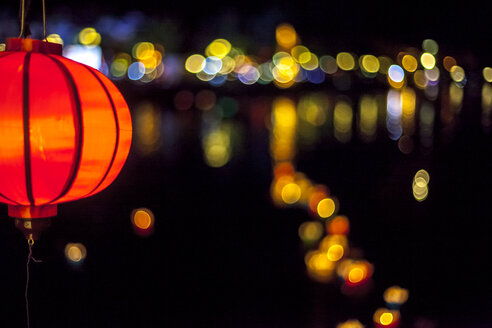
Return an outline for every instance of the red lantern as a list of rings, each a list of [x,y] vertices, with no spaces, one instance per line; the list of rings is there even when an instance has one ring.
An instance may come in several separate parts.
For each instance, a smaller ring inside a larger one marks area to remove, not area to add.
[[[30,39],[7,39],[6,52],[0,52],[0,70],[2,78],[0,82],[0,202],[8,204],[9,216],[20,218],[38,218],[54,216],[57,212],[57,204],[91,196],[106,188],[117,177],[128,155],[131,143],[132,127],[130,112],[124,98],[112,82],[99,71],[61,56],[61,45]]]

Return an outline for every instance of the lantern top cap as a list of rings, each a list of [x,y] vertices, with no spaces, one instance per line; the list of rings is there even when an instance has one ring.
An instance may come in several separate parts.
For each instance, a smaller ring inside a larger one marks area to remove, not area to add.
[[[6,41],[6,51],[19,52],[29,52],[42,53],[47,54],[62,55],[62,45],[60,44],[35,39],[23,38],[8,38]]]

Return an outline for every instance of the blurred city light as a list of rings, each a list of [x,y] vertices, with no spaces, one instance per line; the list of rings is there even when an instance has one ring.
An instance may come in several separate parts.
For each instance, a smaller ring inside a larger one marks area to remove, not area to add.
[[[77,264],[81,263],[85,259],[87,255],[87,251],[85,246],[81,243],[67,243],[65,247],[65,254],[66,258],[69,262],[73,264]]]
[[[155,220],[154,215],[150,209],[146,208],[140,208],[132,211],[131,216],[131,220],[133,227],[134,231],[138,236],[143,237],[148,237],[153,233],[154,229]]]

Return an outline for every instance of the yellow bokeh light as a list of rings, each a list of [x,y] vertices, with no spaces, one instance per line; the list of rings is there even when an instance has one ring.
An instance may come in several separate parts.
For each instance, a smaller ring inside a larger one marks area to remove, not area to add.
[[[376,137],[377,132],[378,112],[378,104],[376,98],[372,96],[368,95],[363,95],[360,100],[359,107],[359,132],[363,140],[367,142],[373,141]]]
[[[345,71],[349,71],[354,69],[355,67],[355,60],[352,54],[351,54],[347,52],[341,52],[337,54],[336,59],[337,64],[339,68]]]
[[[417,59],[411,55],[406,54],[402,59],[402,65],[405,70],[409,72],[413,72],[417,70],[418,64]]]
[[[87,253],[86,249],[84,245],[80,243],[68,243],[65,247],[65,255],[68,260],[75,263],[79,262],[85,259]]]
[[[333,215],[335,211],[336,207],[334,200],[330,198],[324,198],[318,203],[317,207],[317,211],[318,215],[322,218],[327,218]]]
[[[429,190],[428,189],[428,184],[430,180],[430,176],[428,172],[426,170],[422,169],[415,174],[413,181],[412,186],[413,195],[416,200],[420,202],[426,199],[428,195]]]
[[[63,40],[59,34],[49,34],[46,39],[47,39],[48,42],[55,43],[63,45],[64,44]]]
[[[366,276],[366,272],[362,266],[356,266],[352,268],[349,270],[347,279],[348,277],[349,282],[354,283],[358,283],[362,281]]]
[[[384,291],[383,297],[386,303],[395,304],[401,305],[401,304],[405,303],[408,299],[409,294],[407,289],[402,288],[398,286],[391,286]]]
[[[336,328],[364,328],[364,325],[359,321],[355,319],[351,319],[341,323],[337,324]]]
[[[341,245],[344,249],[346,248],[348,244],[348,240],[346,236],[344,235],[326,235],[321,241],[319,245],[319,250],[325,253],[327,253],[330,248],[334,245]]]
[[[330,246],[327,252],[327,256],[329,260],[335,262],[339,260],[343,257],[344,253],[344,247],[338,244],[336,244],[331,246]]]
[[[380,68],[380,64],[378,58],[372,55],[363,55],[361,63],[362,63],[362,67],[366,72],[371,73],[376,73],[378,72]]]
[[[392,310],[385,308],[379,308],[374,312],[373,319],[374,323],[375,323],[379,326],[389,326],[395,324],[399,320],[400,314],[398,310]]]
[[[205,57],[199,54],[194,54],[190,56],[186,60],[185,64],[185,68],[188,72],[193,73],[197,73],[201,71],[205,66]]]
[[[452,67],[450,71],[451,78],[456,82],[462,82],[465,78],[465,72],[463,68],[460,66],[456,65]]]
[[[316,241],[320,239],[323,233],[323,226],[320,222],[312,221],[308,221],[310,222],[305,222],[300,225],[298,231],[299,236],[303,241],[310,242]]]
[[[144,60],[148,59],[152,57],[155,50],[155,48],[153,44],[149,42],[140,42],[136,44],[135,44],[132,50],[133,57],[139,60]]]
[[[379,321],[381,324],[386,326],[391,324],[393,321],[393,314],[388,312],[383,312],[379,318]]]
[[[436,61],[435,57],[432,54],[428,53],[423,53],[420,58],[420,61],[422,65],[425,69],[431,69],[435,67]]]
[[[79,40],[82,45],[91,46],[95,46],[99,45],[101,41],[101,37],[99,33],[93,28],[91,27],[87,27],[80,31],[79,36]]]
[[[307,264],[307,268],[320,274],[329,274],[333,272],[335,264],[334,262],[330,261],[324,253],[317,251],[313,251],[315,252],[310,252],[306,254],[305,261]]]
[[[283,47],[284,48],[289,49],[296,45],[297,41],[297,34],[293,26],[289,24],[285,23],[278,25],[276,29],[276,40],[279,46]]]
[[[415,180],[419,178],[422,178],[425,182],[425,184],[428,184],[430,180],[430,176],[428,172],[424,169],[418,170],[414,177],[414,181]]]
[[[428,81],[424,71],[422,70],[418,70],[414,72],[413,77],[415,85],[420,89],[424,89],[428,84],[429,81]]]
[[[309,60],[309,56],[311,53],[307,47],[300,45],[293,47],[290,52],[291,55],[297,62],[302,63],[302,60]],[[302,59],[300,58],[304,53],[308,54],[308,56],[304,56]]]
[[[336,103],[334,108],[333,117],[334,131],[334,135],[337,140],[341,142],[347,142],[351,140],[352,134],[353,115],[353,111],[351,106],[346,100],[341,100]]]
[[[319,60],[317,56],[313,53],[307,52],[303,52],[299,57],[299,62],[301,63],[301,67],[302,67],[307,70],[313,70],[319,67]]]
[[[295,66],[295,61],[293,57],[286,52],[280,52],[274,53],[272,60],[276,67],[282,70],[286,69],[290,69]]]
[[[207,57],[212,56],[214,56],[222,59],[223,58],[230,53],[230,52],[232,48],[231,44],[228,40],[224,39],[217,39],[213,41],[206,47],[205,53]]]
[[[226,75],[234,71],[236,67],[236,63],[234,59],[228,56],[226,56],[222,58],[222,66],[219,72],[219,74]]]
[[[492,82],[492,68],[490,67],[485,67],[482,71],[483,76],[486,82]]]
[[[231,157],[231,131],[225,126],[219,126],[208,133],[204,136],[202,140],[205,158],[207,165],[217,168],[221,167],[227,164]]]
[[[283,201],[287,204],[292,204],[297,203],[301,196],[301,189],[298,184],[294,183],[289,183],[282,188],[281,195]]]

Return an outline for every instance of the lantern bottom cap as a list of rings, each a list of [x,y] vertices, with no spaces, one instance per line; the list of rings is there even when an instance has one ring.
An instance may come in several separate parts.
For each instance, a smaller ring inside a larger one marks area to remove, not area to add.
[[[10,217],[27,219],[44,218],[52,217],[57,215],[57,204],[53,205],[28,206],[20,205],[8,205],[8,214]]]

